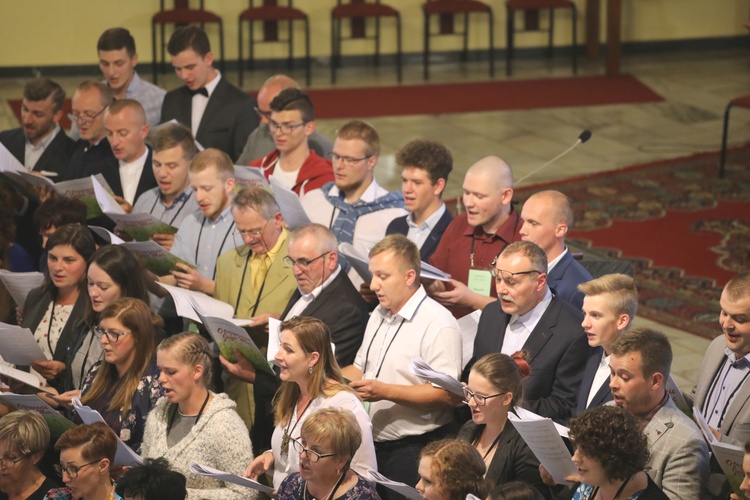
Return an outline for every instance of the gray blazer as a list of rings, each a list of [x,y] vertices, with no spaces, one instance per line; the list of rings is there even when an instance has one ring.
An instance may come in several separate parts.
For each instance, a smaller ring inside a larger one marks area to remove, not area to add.
[[[741,447],[750,437],[750,384],[746,381],[737,392],[725,415],[720,427],[721,441]],[[725,359],[726,340],[723,334],[712,341],[707,350],[702,362],[696,385],[693,389],[692,394],[685,394],[687,401],[693,401],[692,405],[701,410],[706,401],[707,394]]]

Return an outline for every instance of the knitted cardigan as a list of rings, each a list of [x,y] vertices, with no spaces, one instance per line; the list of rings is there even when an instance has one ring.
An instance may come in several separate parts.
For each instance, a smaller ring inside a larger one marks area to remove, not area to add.
[[[252,447],[246,426],[235,410],[236,404],[225,394],[215,394],[197,423],[187,435],[170,449],[167,444],[167,428],[171,404],[166,400],[159,402],[151,412],[147,419],[142,447],[142,457],[147,458],[165,457],[174,469],[185,475],[187,479],[188,498],[192,500],[204,499],[231,500],[254,499],[257,493],[255,490],[191,473],[189,467],[191,463],[207,465],[223,471],[242,476],[246,468],[253,460]]]

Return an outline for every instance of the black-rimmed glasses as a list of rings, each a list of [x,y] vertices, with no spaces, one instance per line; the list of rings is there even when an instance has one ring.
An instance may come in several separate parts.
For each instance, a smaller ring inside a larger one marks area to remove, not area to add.
[[[477,394],[471,391],[468,387],[465,386],[463,387],[464,401],[465,404],[469,404],[470,400],[473,398],[475,402],[478,406],[482,406],[486,405],[487,400],[504,395],[505,393],[499,393],[491,395],[485,395]]]
[[[512,288],[517,285],[517,280],[514,278],[517,276],[527,275],[535,273],[542,274],[542,271],[534,270],[530,270],[518,272],[511,272],[499,269],[493,266],[490,269],[491,276],[498,281],[504,282],[507,286]]]
[[[24,455],[20,457],[15,459],[7,458],[0,458],[0,469],[8,470],[9,469],[13,469],[16,464],[17,463],[27,457],[29,455]]]
[[[70,465],[65,467],[60,464],[54,464],[53,467],[57,474],[63,477],[63,473],[67,474],[70,479],[75,479],[78,477],[80,470],[87,466],[95,464],[101,461],[103,459],[99,459],[79,466]]]
[[[330,253],[329,251],[309,260],[302,258],[296,260],[287,255],[283,257],[283,261],[286,267],[291,268],[295,266],[302,270],[308,269],[311,264]]]
[[[110,343],[117,343],[122,336],[133,333],[131,331],[127,331],[119,332],[112,330],[107,330],[98,325],[93,327],[94,335],[100,340],[104,335]]]
[[[73,111],[67,115],[71,122],[80,123],[91,123],[100,115],[107,109],[106,105],[103,109],[96,113],[86,112],[80,113],[82,112]]]
[[[336,455],[335,453],[331,453],[321,454],[310,449],[305,447],[305,444],[300,440],[290,438],[290,439],[295,450],[301,455],[303,452],[307,454],[307,459],[312,463],[316,463],[323,458],[332,457]]]
[[[268,125],[271,132],[281,131],[285,135],[291,134],[295,129],[305,125],[307,122],[304,121],[296,124],[287,123],[283,123],[279,124],[273,120],[269,119]]]
[[[359,158],[347,156],[342,156],[335,153],[330,153],[330,158],[332,162],[341,162],[344,166],[348,167],[352,167],[361,162],[370,159],[373,155],[369,155]]]
[[[266,118],[264,119],[270,120],[271,115],[271,111],[263,111],[259,108],[254,106],[254,110],[260,119]]]

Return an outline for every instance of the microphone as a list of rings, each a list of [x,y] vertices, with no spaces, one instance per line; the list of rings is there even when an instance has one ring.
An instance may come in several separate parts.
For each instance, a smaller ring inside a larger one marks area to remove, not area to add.
[[[574,144],[560,154],[523,177],[514,183],[514,188],[537,172],[545,168],[562,157],[566,155],[575,148],[579,145],[586,142],[591,138],[592,134],[593,133],[587,129],[582,131],[582,132],[577,139]]]

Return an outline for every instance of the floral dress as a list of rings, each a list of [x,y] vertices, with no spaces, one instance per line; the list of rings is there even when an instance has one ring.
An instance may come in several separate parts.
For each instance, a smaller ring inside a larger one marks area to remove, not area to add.
[[[76,498],[74,497],[71,489],[67,487],[63,487],[50,490],[45,496],[43,500],[76,500]],[[108,500],[123,500],[123,497],[117,494],[113,484],[113,488],[109,497]]]
[[[164,390],[158,380],[160,372],[153,361],[146,370],[132,398],[130,408],[123,419],[122,411],[107,409],[109,403],[118,385],[113,386],[109,392],[95,401],[88,403],[90,407],[100,413],[105,421],[129,447],[139,454],[147,415],[165,395]],[[93,365],[84,379],[81,390],[82,397],[87,393],[91,386],[95,376],[103,361],[99,361]]]
[[[306,481],[301,478],[299,471],[286,477],[282,482],[278,490],[276,500],[301,500]],[[341,495],[334,500],[381,500],[372,483],[358,475],[358,482],[351,488]],[[308,494],[304,500],[310,500],[312,497]]]

